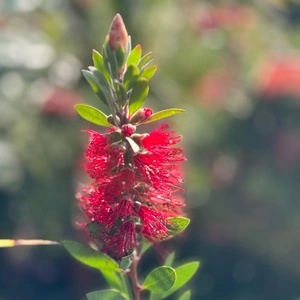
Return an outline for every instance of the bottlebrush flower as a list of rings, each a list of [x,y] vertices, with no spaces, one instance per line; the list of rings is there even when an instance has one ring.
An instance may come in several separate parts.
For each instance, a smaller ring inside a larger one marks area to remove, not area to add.
[[[151,109],[142,107],[149,91],[149,82],[156,70],[156,66],[147,67],[152,59],[152,51],[142,56],[142,50],[140,44],[131,50],[131,42],[121,16],[117,14],[114,19],[103,47],[103,56],[94,49],[93,54],[94,66],[82,71],[84,76],[100,99],[109,108],[111,115],[108,116],[96,108],[86,105],[76,105],[76,111],[85,119],[98,125],[109,127],[108,131],[103,134],[90,130],[86,131],[90,136],[90,142],[85,151],[86,163],[86,170],[93,182],[78,193],[78,198],[81,206],[90,220],[86,225],[91,237],[99,241],[101,251],[109,255],[120,262],[124,256],[130,255],[139,244],[141,236],[155,243],[181,231],[188,224],[189,220],[184,218],[180,218],[180,209],[184,204],[178,197],[178,192],[184,191],[180,186],[183,181],[180,167],[178,163],[184,160],[183,150],[175,146],[181,140],[181,136],[175,136],[173,132],[167,131],[168,125],[163,125],[148,134],[139,134],[135,132],[139,125],[156,121],[185,111],[177,108],[166,109],[153,114]]]
[[[86,168],[88,173],[94,180],[92,184],[82,190],[78,197],[81,201],[81,205],[87,215],[98,227],[99,234],[93,236],[104,244],[101,250],[117,260],[131,253],[138,244],[137,234],[151,241],[166,239],[170,233],[168,227],[169,223],[168,218],[178,216],[183,203],[177,199],[176,192],[183,190],[180,186],[182,182],[180,167],[177,163],[184,160],[182,148],[172,147],[181,141],[181,137],[167,131],[168,125],[163,125],[148,134],[136,134],[130,135],[140,149],[135,154],[127,140],[129,131],[119,130],[102,134],[92,131],[86,131],[90,134],[91,140],[86,150],[85,155],[87,162]]]

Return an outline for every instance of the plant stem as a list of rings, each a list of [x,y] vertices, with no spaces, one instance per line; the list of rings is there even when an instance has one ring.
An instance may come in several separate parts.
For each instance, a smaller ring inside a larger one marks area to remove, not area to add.
[[[133,257],[133,261],[130,267],[130,271],[127,273],[131,281],[131,282],[133,297],[134,300],[140,300],[140,297],[141,287],[138,281],[137,270],[137,266],[140,258],[141,257],[137,256],[136,252],[134,252]]]

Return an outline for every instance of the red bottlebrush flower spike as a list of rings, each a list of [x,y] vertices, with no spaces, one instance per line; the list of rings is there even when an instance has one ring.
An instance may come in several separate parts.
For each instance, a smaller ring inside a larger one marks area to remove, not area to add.
[[[84,105],[76,105],[77,112],[85,119],[98,125],[109,127],[106,133],[102,134],[92,130],[85,131],[90,135],[90,142],[85,151],[86,165],[86,171],[94,181],[78,193],[77,197],[80,201],[80,205],[90,220],[86,225],[91,237],[99,241],[102,246],[101,251],[108,254],[117,261],[121,261],[124,256],[130,255],[139,244],[139,236],[156,243],[167,238],[171,235],[170,227],[173,223],[168,218],[173,217],[180,217],[181,208],[184,204],[179,197],[178,193],[183,191],[180,185],[183,181],[181,169],[178,163],[184,161],[183,150],[175,146],[182,138],[169,131],[167,125],[162,125],[150,133],[136,134],[137,126],[164,118],[184,111],[176,108],[164,110],[154,114],[150,108],[141,108],[149,89],[149,81],[157,67],[146,67],[151,59],[151,52],[141,57],[141,46],[137,47],[131,51],[131,43],[120,15],[116,15],[104,46],[103,57],[97,51],[93,50],[93,59],[95,66],[83,71],[85,77],[104,104],[108,106],[111,111],[111,115],[107,116],[102,112],[90,106]],[[146,74],[145,77],[135,74]]]
[[[118,260],[127,255],[138,245],[136,236],[139,225],[139,234],[151,241],[165,239],[169,233],[167,226],[169,224],[168,217],[179,215],[182,204],[177,198],[175,192],[183,190],[179,185],[182,181],[180,168],[176,163],[184,160],[182,149],[172,147],[180,141],[180,137],[174,136],[172,132],[166,132],[167,126],[163,125],[148,135],[136,135],[135,140],[141,150],[136,154],[132,153],[130,146],[126,141],[126,134],[116,145],[110,135],[115,133],[100,134],[93,131],[88,131],[92,139],[85,153],[87,160],[87,172],[95,180],[93,184],[82,190],[79,196],[82,207],[90,219],[98,223],[106,231],[98,237],[105,244],[101,250]]]

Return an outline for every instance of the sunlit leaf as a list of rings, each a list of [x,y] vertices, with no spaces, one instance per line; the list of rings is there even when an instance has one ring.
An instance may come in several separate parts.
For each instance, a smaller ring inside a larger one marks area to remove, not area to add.
[[[178,300],[190,300],[191,296],[191,291],[189,290],[187,291],[183,294],[182,294]]]
[[[174,236],[178,234],[184,230],[188,225],[190,222],[191,221],[187,218],[181,217],[175,217],[173,218],[168,218],[168,220],[172,223],[166,227],[171,231],[171,234],[169,236],[169,238]]]
[[[140,148],[134,140],[129,137],[126,137],[126,139],[128,142],[133,152],[134,153],[138,153],[140,149]]]
[[[150,273],[146,278],[142,288],[144,288],[153,292],[157,292],[166,291],[170,289],[174,284],[176,279],[176,273],[174,269],[170,267],[164,266],[157,268],[150,272]]]
[[[89,293],[86,295],[88,299],[89,300],[118,300],[127,299],[127,297],[123,294],[120,292],[116,290],[104,290],[100,291],[96,291]]]
[[[115,83],[116,90],[117,94],[117,99],[118,97],[119,103],[123,106],[125,103],[127,98],[126,91],[124,87],[120,82],[116,80]]]
[[[141,45],[138,44],[131,52],[128,57],[127,64],[127,66],[133,65],[131,64],[137,65],[141,57],[142,49],[141,50]]]
[[[132,115],[142,106],[147,97],[149,90],[149,84],[148,80],[144,79],[139,79],[135,85],[132,91],[130,98],[129,110],[129,114]]]
[[[116,79],[118,76],[118,64],[116,54],[113,50],[112,52],[109,45],[108,46],[106,39],[104,45],[103,49],[103,53],[104,63],[106,68],[109,72],[111,74],[112,78]]]
[[[118,271],[122,270],[119,267],[117,262],[110,257],[100,252],[94,250],[79,243],[71,241],[63,241],[62,244],[71,255],[79,261],[84,264],[89,266],[100,270],[100,271],[104,269],[112,271]]]
[[[166,109],[153,114],[152,116],[147,119],[146,120],[146,121],[142,123],[144,124],[156,121],[179,113],[185,112],[185,110],[177,108],[169,108],[171,109]]]
[[[139,76],[139,70],[137,66],[133,64],[127,68],[127,69],[124,76],[124,86],[126,90],[130,90],[133,87],[137,80]]]
[[[148,68],[145,68],[141,73],[140,77],[143,78],[147,78],[145,79],[150,80],[154,74],[157,68],[157,66],[152,66]]]
[[[90,122],[98,125],[108,127],[112,126],[107,120],[107,116],[101,111],[89,105],[78,104],[74,106],[77,112],[81,117]]]
[[[138,64],[139,69],[142,70],[144,68],[152,61],[153,57],[153,53],[151,52],[148,53],[141,58]]]
[[[105,66],[103,58],[101,54],[95,50],[93,49],[92,59],[93,59],[94,66],[100,71],[101,71],[107,80],[109,83],[110,81],[110,77],[108,72]]]
[[[103,269],[102,268],[101,272],[103,276],[106,280],[109,285],[110,286],[118,290],[122,289],[123,285],[123,284],[120,277],[119,278],[119,273],[121,276],[121,273],[109,270]],[[123,273],[122,275],[124,276]]]
[[[120,45],[116,50],[116,52],[115,52],[118,68],[118,70],[119,68],[120,70],[123,65],[124,59],[125,58],[125,54],[124,50]]]
[[[89,70],[81,70],[83,75],[88,82],[92,88],[93,90],[103,102],[104,102],[107,106],[109,101],[111,101],[112,95],[111,96],[110,86],[105,77],[99,70],[94,67],[89,67]]]
[[[200,262],[194,261],[196,262],[191,262],[183,265],[175,269],[177,277],[177,278],[174,284],[168,291],[160,293],[152,293],[150,299],[151,300],[156,300],[163,299],[167,297],[176,291],[190,280],[197,270],[199,266]]]

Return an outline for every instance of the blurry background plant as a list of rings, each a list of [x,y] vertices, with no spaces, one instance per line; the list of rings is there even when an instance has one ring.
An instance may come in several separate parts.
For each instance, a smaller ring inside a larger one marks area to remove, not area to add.
[[[84,234],[76,229],[75,220],[82,218],[73,195],[79,182],[88,183],[81,170],[82,152],[86,137],[79,131],[88,125],[73,113],[73,105],[79,102],[100,103],[82,77],[79,69],[90,64],[90,52],[85,49],[101,49],[107,26],[116,12],[121,12],[134,45],[138,40],[146,51],[153,50],[158,70],[152,80],[149,101],[155,110],[178,106],[187,110],[186,114],[171,120],[173,127],[184,136],[184,147],[189,161],[184,165],[189,215],[192,222],[178,243],[170,240],[164,247],[177,250],[178,260],[193,257],[202,261],[202,268],[191,282],[194,299],[228,299],[232,300],[293,299],[300,297],[299,285],[300,265],[297,260],[300,233],[299,202],[300,147],[299,124],[300,71],[299,62],[300,6],[297,1],[269,0],[248,2],[232,1],[227,5],[222,1],[149,1],[120,0],[108,1],[83,0],[57,1],[29,0],[5,0],[0,3],[0,134],[0,185],[1,207],[0,238],[44,238],[58,240],[65,238],[85,241]],[[0,251],[0,299],[84,299],[85,292],[99,288],[99,277],[96,272],[76,264],[61,248],[21,248]],[[141,266],[145,273],[160,263],[161,258],[152,249]]]

